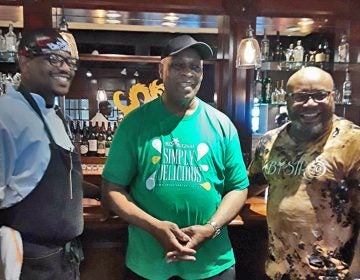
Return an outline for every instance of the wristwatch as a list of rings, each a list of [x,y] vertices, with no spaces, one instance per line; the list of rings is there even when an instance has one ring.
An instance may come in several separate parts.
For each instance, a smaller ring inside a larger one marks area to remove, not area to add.
[[[220,234],[221,229],[220,229],[215,221],[208,221],[207,224],[211,225],[214,231],[213,236],[212,234],[212,239],[213,239]]]

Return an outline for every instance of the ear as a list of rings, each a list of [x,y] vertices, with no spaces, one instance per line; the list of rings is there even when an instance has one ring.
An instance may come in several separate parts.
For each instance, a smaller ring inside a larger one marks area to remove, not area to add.
[[[24,73],[28,70],[25,70],[29,67],[28,66],[30,59],[24,56],[18,56],[18,65],[21,72],[22,73]]]

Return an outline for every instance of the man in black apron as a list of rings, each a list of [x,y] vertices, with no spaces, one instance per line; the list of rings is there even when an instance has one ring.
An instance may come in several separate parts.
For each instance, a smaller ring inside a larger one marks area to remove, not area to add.
[[[71,54],[69,46],[55,30],[35,30],[24,35],[19,45],[19,66],[22,77],[19,89],[10,88],[7,93],[0,98],[0,166],[4,170],[0,175],[0,226],[5,225],[18,231],[22,236],[24,253],[20,279],[31,280],[66,280],[79,279],[79,264],[82,257],[80,244],[75,239],[83,232],[83,221],[82,202],[83,194],[82,185],[83,181],[79,154],[75,152],[64,126],[54,110],[55,97],[67,94],[79,62]],[[10,112],[10,106],[14,106],[12,116]],[[1,158],[1,150],[6,154]]]

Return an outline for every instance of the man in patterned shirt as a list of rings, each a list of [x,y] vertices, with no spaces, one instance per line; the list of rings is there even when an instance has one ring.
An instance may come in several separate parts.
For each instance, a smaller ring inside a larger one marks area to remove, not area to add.
[[[279,128],[267,132],[261,139],[256,149],[254,158],[249,167],[249,176],[251,184],[249,191],[250,195],[254,195],[268,186],[267,217],[269,237],[269,255],[266,265],[266,273],[269,279],[281,280],[288,279],[294,280],[311,279],[357,279],[360,275],[359,217],[360,207],[360,128],[349,121],[334,115],[334,83],[332,78],[327,72],[315,67],[306,67],[293,74],[288,81],[287,87],[288,91],[286,98],[290,121]]]

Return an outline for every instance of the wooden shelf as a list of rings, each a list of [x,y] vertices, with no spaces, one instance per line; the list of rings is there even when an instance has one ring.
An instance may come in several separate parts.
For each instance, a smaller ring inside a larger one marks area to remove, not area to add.
[[[80,61],[104,62],[120,62],[141,63],[153,63],[157,64],[160,63],[161,57],[159,56],[149,56],[131,55],[109,54],[101,54],[97,55],[91,54],[79,54],[79,57]],[[219,59],[215,60],[211,59],[212,60],[206,60],[205,59],[204,64],[213,64],[219,61],[223,61],[223,59]]]
[[[360,68],[360,63],[352,63],[330,62],[319,63],[299,62],[289,62],[283,61],[279,62],[273,61],[264,61],[266,62],[262,62],[261,67],[260,69],[264,71],[283,71],[294,72],[298,70],[304,66],[314,66],[319,67],[325,70],[342,71],[346,71],[347,67],[350,71],[358,71]]]
[[[80,61],[88,61],[109,62],[121,62],[146,63],[159,63],[160,61],[160,56],[145,56],[131,55],[109,54],[101,54],[97,55],[89,54],[80,54],[79,57]]]

